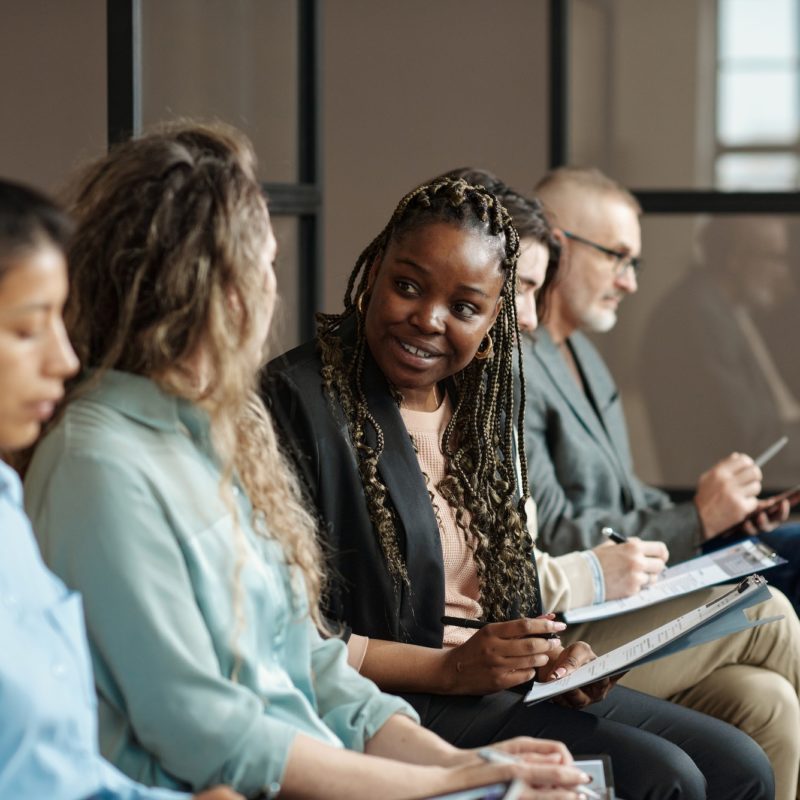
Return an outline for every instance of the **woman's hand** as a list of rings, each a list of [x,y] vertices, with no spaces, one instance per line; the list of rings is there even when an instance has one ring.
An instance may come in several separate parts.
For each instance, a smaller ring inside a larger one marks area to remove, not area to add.
[[[587,643],[579,641],[572,644],[553,653],[551,661],[538,671],[539,681],[546,682],[562,678],[573,672],[579,667],[595,659],[596,655]],[[553,698],[554,702],[572,708],[581,708],[605,698],[616,681],[616,678],[604,678],[591,684],[575,689]]]
[[[516,753],[513,762],[508,764],[488,763],[475,756],[471,763],[458,767],[444,770],[435,791],[441,793],[487,784],[503,782],[520,779],[529,787],[520,795],[527,800],[575,800],[580,797],[579,790],[590,781],[589,776],[574,766],[570,757],[569,764],[561,761],[561,753],[556,756],[551,751],[551,755],[531,753]],[[502,745],[492,745],[491,750],[499,750]]]
[[[218,786],[194,796],[194,800],[246,800],[243,796],[228,787]]]
[[[537,669],[549,663],[551,654],[561,648],[560,639],[538,638],[540,634],[561,632],[567,626],[563,623],[554,621],[551,614],[540,618],[523,618],[506,622],[488,624],[482,628],[465,643],[446,652],[444,659],[444,675],[442,683],[445,693],[475,695],[485,694],[509,688],[532,679]]]
[[[555,740],[541,739],[523,736],[522,736],[491,744],[491,749],[506,753],[532,763],[541,762],[569,765],[573,765],[573,757],[564,743]]]

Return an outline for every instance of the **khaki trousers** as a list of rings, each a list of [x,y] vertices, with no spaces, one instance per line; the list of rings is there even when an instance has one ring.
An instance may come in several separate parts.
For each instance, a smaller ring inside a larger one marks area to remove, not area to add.
[[[703,712],[730,723],[750,735],[764,750],[772,763],[776,782],[776,800],[793,800],[800,797],[798,778],[800,762],[800,622],[790,602],[777,590],[771,589],[772,598],[746,611],[751,619],[785,615],[783,620],[767,624],[689,649],[635,669],[622,678],[620,684]],[[703,590],[645,609],[605,620],[570,626],[561,637],[564,642],[584,640],[600,655],[724,593],[730,587],[717,587]]]

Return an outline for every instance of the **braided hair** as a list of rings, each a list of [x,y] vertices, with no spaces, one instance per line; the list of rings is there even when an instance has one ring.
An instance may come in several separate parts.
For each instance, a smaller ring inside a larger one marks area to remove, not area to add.
[[[516,266],[520,240],[508,214],[494,195],[461,179],[440,178],[414,189],[401,200],[387,225],[359,256],[346,288],[342,314],[319,314],[317,339],[322,361],[322,377],[327,394],[342,407],[357,455],[368,511],[389,571],[398,587],[410,581],[397,536],[397,521],[377,466],[385,445],[383,432],[369,409],[364,388],[364,370],[368,349],[365,333],[365,301],[368,296],[371,266],[380,262],[391,241],[429,224],[446,223],[495,241],[504,276],[499,313],[491,329],[492,355],[475,359],[453,377],[457,392],[455,408],[443,435],[442,447],[447,463],[446,475],[437,488],[455,511],[456,519],[473,553],[481,589],[480,601],[486,621],[504,620],[520,614],[535,615],[542,612],[532,541],[527,529],[524,503],[528,496],[527,468],[524,449],[515,447],[515,425],[523,431],[524,381],[514,381],[514,351],[520,376],[522,369],[515,304]],[[354,351],[345,359],[338,330],[342,322],[354,316],[356,332]],[[514,407],[515,383],[523,393],[516,415]],[[374,445],[366,434],[372,429]]]
[[[549,301],[558,277],[561,247],[554,235],[542,204],[535,196],[523,196],[490,171],[472,167],[462,167],[447,172],[442,176],[456,179],[460,178],[475,186],[482,186],[495,195],[508,212],[521,241],[530,239],[544,246],[548,252],[548,262],[544,279],[537,293],[536,301],[537,311],[540,320],[546,320],[549,307]]]

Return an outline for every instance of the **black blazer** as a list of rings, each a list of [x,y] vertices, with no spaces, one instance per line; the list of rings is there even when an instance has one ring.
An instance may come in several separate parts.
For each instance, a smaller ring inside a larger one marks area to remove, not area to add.
[[[440,535],[422,472],[398,408],[382,373],[368,355],[365,367],[364,382],[368,405],[385,436],[385,446],[378,467],[389,494],[389,504],[397,516],[399,545],[406,562],[411,588],[394,584],[370,520],[356,458],[345,417],[339,407],[334,407],[321,382],[321,363],[314,340],[273,360],[267,367],[261,389],[286,448],[296,464],[320,515],[334,573],[327,610],[328,617],[350,626],[355,634],[440,648],[443,640],[444,576]],[[352,351],[354,325],[348,320],[341,329],[346,359]],[[374,432],[368,428],[369,443],[374,444]]]

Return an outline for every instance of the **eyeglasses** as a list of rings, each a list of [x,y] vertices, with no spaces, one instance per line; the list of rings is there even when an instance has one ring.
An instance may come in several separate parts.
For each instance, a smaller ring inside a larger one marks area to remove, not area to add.
[[[588,246],[614,259],[615,261],[614,273],[616,277],[620,277],[630,268],[633,270],[635,277],[642,273],[643,265],[641,258],[632,256],[626,252],[611,249],[590,240],[568,231],[562,230],[564,236],[569,239]]]

